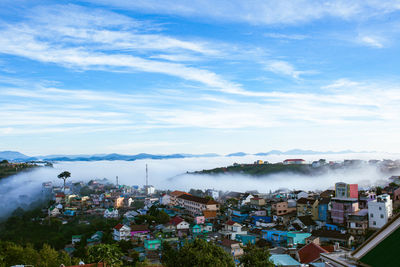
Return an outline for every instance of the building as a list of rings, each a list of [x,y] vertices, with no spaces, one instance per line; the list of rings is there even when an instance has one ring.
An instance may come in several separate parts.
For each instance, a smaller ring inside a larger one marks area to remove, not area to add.
[[[127,241],[131,239],[131,228],[128,226],[121,224],[117,224],[114,228],[113,235],[113,239],[116,241],[126,240]]]
[[[270,206],[272,206],[272,211],[275,212],[276,215],[281,216],[279,215],[284,215],[294,211],[296,211],[296,206],[292,207],[289,207],[289,203],[286,201],[281,201],[279,202],[274,203]]]
[[[368,212],[365,213],[366,210],[360,210],[357,214],[349,215],[347,219],[347,231],[351,234],[356,236],[360,236],[365,234],[368,228]]]
[[[287,165],[294,164],[304,164],[307,162],[303,159],[287,159],[283,161],[283,164]]]
[[[183,194],[177,198],[177,205],[184,208],[187,211],[193,216],[198,215],[203,215],[203,211],[218,211],[219,209],[219,203],[211,199],[204,198],[186,194]]]
[[[358,196],[358,184],[348,184],[340,182],[335,184],[335,197],[331,199],[332,208],[331,209],[331,214],[332,222],[338,224],[346,224],[347,216],[354,214],[359,211]]]
[[[228,239],[224,239],[221,244],[223,249],[228,253],[233,256],[234,259],[236,259],[243,255],[244,252],[240,242],[233,240]]]
[[[375,266],[386,267],[399,266],[394,262],[398,261],[399,250],[400,230],[400,213],[398,215],[381,228],[375,233],[365,242],[355,250],[351,254],[352,258],[357,262],[359,266]]]
[[[375,201],[373,201],[369,202],[368,207],[369,228],[380,228],[384,226],[392,215],[392,201],[389,195],[385,194],[381,195],[379,195]]]
[[[183,191],[174,190],[176,191],[174,191],[170,193],[169,192],[170,198],[169,205],[171,206],[175,206],[179,203],[177,203],[177,198],[182,195],[187,194],[189,194]]]
[[[318,209],[318,220],[323,222],[327,222],[329,217],[329,212],[330,208],[329,203],[330,205],[330,199],[328,198],[322,198],[319,200]]]
[[[258,197],[254,197],[250,199],[250,204],[256,206],[264,206],[265,204],[265,199]]]
[[[358,184],[348,184],[341,182],[339,182],[335,184],[335,197],[338,198],[358,198]]]
[[[297,201],[297,216],[302,216],[311,215],[313,220],[318,220],[318,203],[319,203],[318,199],[308,198],[302,198]]]

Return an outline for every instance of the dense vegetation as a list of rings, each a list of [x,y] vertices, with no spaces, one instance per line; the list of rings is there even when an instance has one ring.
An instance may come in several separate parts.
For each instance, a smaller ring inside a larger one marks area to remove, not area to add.
[[[32,168],[38,167],[37,165],[25,163],[11,164],[8,163],[8,161],[4,160],[0,162],[0,179],[5,178],[12,175],[16,174],[22,171],[25,171]]]
[[[312,168],[309,164],[299,165],[301,164],[286,165],[279,163],[275,164],[243,164],[232,166],[215,168],[213,169],[194,172],[196,174],[222,174],[226,173],[231,174],[244,174],[248,175],[259,176],[277,173],[284,172],[289,172],[301,174],[311,175],[315,175],[325,171],[325,168]]]

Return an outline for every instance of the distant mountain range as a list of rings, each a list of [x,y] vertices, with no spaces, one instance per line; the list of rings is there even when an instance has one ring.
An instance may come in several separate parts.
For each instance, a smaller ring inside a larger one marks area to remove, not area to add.
[[[56,155],[34,156],[28,156],[16,151],[0,151],[0,160],[21,161],[97,161],[106,160],[110,161],[117,160],[132,161],[140,159],[163,159],[186,158],[215,157],[224,156],[213,153],[194,155],[195,154],[178,154],[162,155],[142,153],[134,155],[110,154],[81,155]],[[358,152],[350,150],[339,151],[337,152],[330,151],[324,152],[309,150],[293,149],[285,152],[277,150],[272,150],[268,152],[262,152],[254,154],[251,154],[243,152],[238,152],[225,155],[225,157],[241,157],[251,155],[261,156],[274,155],[309,155],[332,154],[364,153],[372,153],[375,151],[366,151]]]

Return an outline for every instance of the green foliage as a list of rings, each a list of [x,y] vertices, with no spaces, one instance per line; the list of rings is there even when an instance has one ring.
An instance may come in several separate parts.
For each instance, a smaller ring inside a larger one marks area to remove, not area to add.
[[[185,267],[198,266],[202,267],[209,266],[221,267],[225,266],[234,267],[235,265],[232,257],[220,247],[216,245],[201,239],[197,239],[190,243],[186,243],[180,250],[176,252],[169,246],[164,244],[163,249],[162,263],[168,267],[171,266]]]
[[[123,255],[119,247],[115,244],[111,245],[109,244],[100,244],[90,247],[89,246],[88,253],[89,257],[88,258],[90,262],[102,262],[106,264],[107,265],[116,266],[114,267],[122,266],[122,262],[121,259]]]
[[[8,161],[4,160],[0,162],[0,179],[3,178],[16,174],[22,171],[25,171],[29,169],[39,167],[39,166],[35,164],[19,163],[13,164],[9,164]]]
[[[276,173],[285,172],[289,172],[309,175],[318,174],[322,173],[327,170],[325,167],[315,168],[310,167],[310,165],[304,164],[297,164],[285,165],[279,163],[275,164],[258,164],[260,165],[247,164],[235,166],[221,167],[213,169],[200,171],[194,173],[201,174],[210,174],[233,173],[237,173],[258,176]]]
[[[270,256],[269,250],[265,247],[261,248],[253,245],[248,245],[248,246],[244,248],[244,255],[240,258],[240,262],[243,266],[244,267],[272,267],[275,265],[269,260]]]
[[[192,195],[200,197],[203,197],[204,196],[204,192],[202,190],[198,189],[190,189],[189,193]]]
[[[145,204],[144,205],[144,201],[135,200],[131,205],[131,207],[132,207],[136,210],[144,208]]]
[[[45,243],[40,251],[35,250],[33,246],[29,244],[23,246],[16,244],[12,242],[0,242],[0,266],[24,265],[28,265],[48,267],[59,266],[62,264],[66,265],[70,265],[77,262],[77,259],[71,259],[66,252],[58,252]]]

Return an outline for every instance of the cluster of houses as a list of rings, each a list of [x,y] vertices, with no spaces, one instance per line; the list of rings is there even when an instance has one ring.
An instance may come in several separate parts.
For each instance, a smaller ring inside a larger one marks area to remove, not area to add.
[[[376,190],[359,190],[357,184],[336,183],[334,189],[321,192],[289,191],[283,190],[267,194],[260,194],[256,192],[228,192],[222,195],[213,190],[208,190],[206,195],[199,196],[182,191],[176,191],[160,193],[154,190],[152,195],[147,189],[141,190],[137,187],[108,185],[99,181],[92,181],[88,184],[80,183],[71,184],[66,188],[61,188],[48,183],[43,184],[44,190],[51,190],[55,204],[48,208],[48,216],[61,218],[67,223],[70,218],[86,215],[117,219],[119,221],[112,230],[112,237],[115,242],[127,241],[132,242],[141,259],[145,258],[156,264],[160,262],[160,250],[164,241],[177,248],[197,238],[201,238],[219,245],[231,255],[237,263],[244,252],[243,248],[250,244],[269,247],[272,261],[278,266],[351,266],[358,260],[347,255],[364,242],[368,233],[379,232],[387,226],[389,221],[394,218],[400,222],[392,212],[400,207],[400,177],[393,176],[389,178],[390,185],[384,188],[377,194]],[[169,217],[168,222],[158,224],[154,222],[144,222],[137,219],[141,216],[148,214],[153,205],[158,211],[165,212]],[[100,244],[103,232],[96,232],[87,241],[87,245]],[[74,244],[81,241],[82,235],[73,235],[71,239],[71,244],[66,247],[67,252],[73,253]],[[76,193],[83,187],[88,187],[91,193],[86,196]],[[134,202],[144,202],[144,207],[136,208]],[[342,265],[331,263],[339,260]]]

